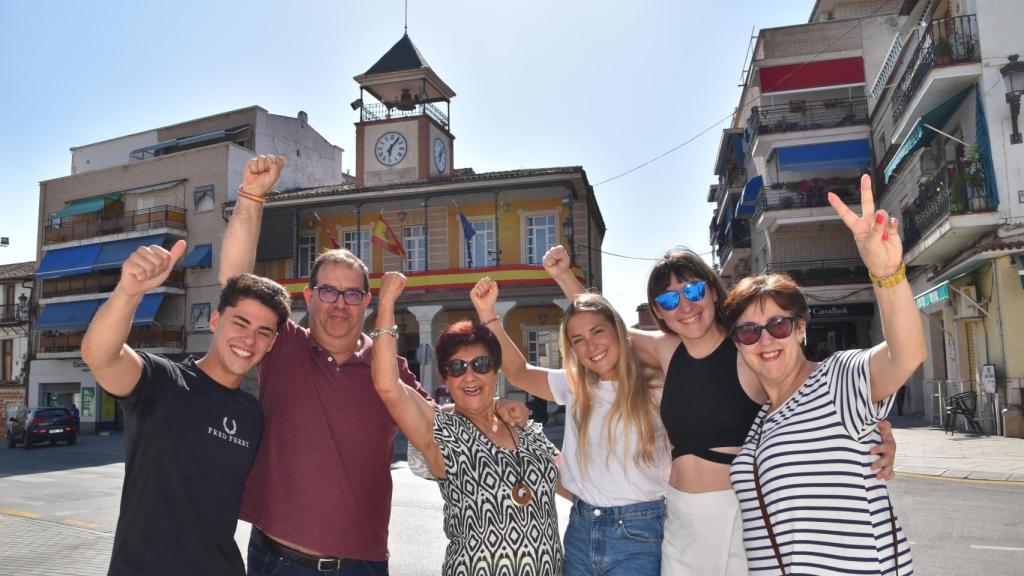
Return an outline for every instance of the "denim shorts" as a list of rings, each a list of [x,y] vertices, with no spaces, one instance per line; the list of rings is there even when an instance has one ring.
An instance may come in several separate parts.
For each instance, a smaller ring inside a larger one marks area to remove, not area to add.
[[[565,576],[601,575],[606,576],[660,576],[661,567],[661,550],[666,509],[664,499],[616,507],[596,507],[576,498],[570,513],[569,522],[564,536],[565,559]]]

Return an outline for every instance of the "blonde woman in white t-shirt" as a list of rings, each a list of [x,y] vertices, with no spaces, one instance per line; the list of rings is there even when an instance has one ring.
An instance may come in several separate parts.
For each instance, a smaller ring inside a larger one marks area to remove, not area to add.
[[[656,371],[643,372],[630,347],[625,324],[608,302],[598,294],[584,294],[575,298],[564,314],[559,335],[566,370],[553,370],[530,365],[504,330],[495,310],[499,286],[489,278],[482,278],[471,291],[471,298],[481,321],[497,335],[502,347],[503,371],[510,382],[533,395],[568,406],[560,466],[560,482],[574,502],[565,536],[565,575],[654,576],[660,575],[662,535],[665,516],[665,496],[671,464],[667,440],[658,412],[662,384]]]

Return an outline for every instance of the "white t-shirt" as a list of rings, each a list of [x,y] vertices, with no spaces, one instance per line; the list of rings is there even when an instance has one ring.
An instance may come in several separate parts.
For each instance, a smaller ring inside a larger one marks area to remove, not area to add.
[[[581,466],[578,456],[579,434],[572,417],[573,396],[564,370],[548,372],[548,382],[556,403],[566,406],[566,422],[559,468],[562,486],[592,506],[621,506],[661,499],[666,495],[671,465],[671,453],[660,419],[656,413],[651,415],[657,429],[653,466],[638,466],[633,456],[636,450],[637,443],[635,430],[629,442],[630,451],[627,456],[624,449],[626,440],[622,422],[616,424],[612,431],[613,444],[608,446],[605,421],[615,399],[617,382],[600,380],[592,390],[593,396],[592,413],[586,441],[588,448],[585,467]]]

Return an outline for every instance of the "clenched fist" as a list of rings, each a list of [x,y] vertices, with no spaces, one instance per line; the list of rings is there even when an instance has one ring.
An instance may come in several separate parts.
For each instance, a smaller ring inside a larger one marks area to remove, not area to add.
[[[167,279],[175,264],[185,252],[187,243],[183,240],[178,240],[169,251],[158,245],[144,246],[140,247],[128,257],[122,266],[122,273],[117,289],[125,294],[133,296],[141,295],[151,289],[158,287]]]
[[[470,293],[470,297],[475,309],[479,315],[486,314],[493,314],[499,291],[497,283],[488,277],[484,277],[479,280]]]
[[[407,279],[402,273],[391,271],[384,273],[381,279],[381,285],[378,298],[381,306],[390,305],[392,306],[403,292]]]
[[[266,155],[261,155],[249,160],[244,167],[241,190],[248,194],[261,198],[265,197],[271,190],[279,178],[285,165],[285,160],[284,156]]]
[[[565,248],[560,244],[549,249],[545,254],[542,261],[543,266],[551,278],[556,278],[565,273],[570,273],[570,258]]]

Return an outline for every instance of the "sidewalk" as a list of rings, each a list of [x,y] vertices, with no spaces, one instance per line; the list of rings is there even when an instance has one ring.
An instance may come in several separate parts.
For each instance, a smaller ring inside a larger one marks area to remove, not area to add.
[[[951,435],[925,421],[905,417],[891,416],[897,447],[896,472],[900,472],[948,478],[997,481],[1024,482],[1024,440],[994,436],[976,436],[959,432]]]

